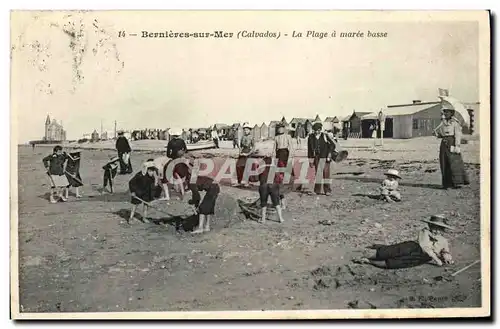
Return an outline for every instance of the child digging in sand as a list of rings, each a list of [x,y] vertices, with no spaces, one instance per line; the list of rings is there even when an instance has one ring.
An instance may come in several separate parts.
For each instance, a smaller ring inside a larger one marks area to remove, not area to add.
[[[129,182],[129,186],[131,197],[132,208],[128,222],[130,223],[134,218],[135,213],[137,206],[142,203],[143,205],[143,221],[147,223],[147,219],[148,203],[160,197],[162,192],[162,187],[158,175],[158,171],[152,159],[148,159],[143,165],[142,170],[135,175]]]
[[[110,193],[114,193],[113,186],[113,180],[116,176],[118,171],[119,161],[119,157],[115,156],[108,161],[108,163],[102,167],[104,169],[103,184],[102,193],[104,193],[106,189],[108,184],[109,184],[110,188]]]
[[[398,181],[401,178],[398,171],[394,169],[390,169],[385,173],[386,179],[383,180],[380,188],[381,192],[381,199],[387,202],[397,202],[401,201],[401,195],[398,189],[399,184]]]

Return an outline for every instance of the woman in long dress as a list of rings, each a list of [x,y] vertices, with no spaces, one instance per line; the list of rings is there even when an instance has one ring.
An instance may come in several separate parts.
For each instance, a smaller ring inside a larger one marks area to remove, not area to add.
[[[442,123],[434,130],[437,137],[442,139],[440,147],[439,157],[440,167],[442,175],[442,187],[445,189],[450,188],[458,188],[462,185],[469,185],[469,179],[465,169],[461,153],[462,126],[460,122],[455,116],[455,109],[448,107],[444,107],[442,111]]]

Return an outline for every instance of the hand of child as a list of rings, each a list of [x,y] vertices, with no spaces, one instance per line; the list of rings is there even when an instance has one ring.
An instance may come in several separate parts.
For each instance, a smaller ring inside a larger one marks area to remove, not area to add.
[[[442,259],[445,264],[452,264],[454,263],[452,257],[450,253],[446,252],[442,252],[441,255],[441,257]]]
[[[136,193],[134,192],[129,193],[131,194],[131,197],[136,197]]]

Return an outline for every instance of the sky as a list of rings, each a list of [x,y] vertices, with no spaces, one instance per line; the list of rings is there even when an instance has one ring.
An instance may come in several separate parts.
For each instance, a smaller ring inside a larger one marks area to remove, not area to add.
[[[403,19],[389,21],[384,15],[371,18],[341,15],[333,12],[117,12],[109,11],[80,13],[48,12],[17,12],[11,18],[11,109],[18,126],[19,143],[43,138],[46,115],[62,121],[69,139],[78,139],[103,125],[104,130],[113,131],[115,119],[119,129],[165,128],[172,127],[206,127],[215,123],[249,122],[255,124],[292,117],[344,116],[356,111],[366,112],[377,111],[388,105],[410,103],[414,100],[437,101],[437,88],[448,88],[453,96],[466,102],[479,101],[479,30],[477,22],[462,20]],[[241,30],[282,33],[279,39],[254,38],[236,39],[146,39],[140,37],[142,31],[161,32],[170,30],[177,32],[209,32],[220,30],[236,33]],[[368,31],[387,32],[387,38],[340,39],[340,32]],[[337,38],[291,38],[292,31],[305,31],[337,32]],[[82,27],[81,36],[71,37],[71,22]],[[118,38],[118,31],[125,31],[125,38]],[[138,33],[135,38],[127,33]]]

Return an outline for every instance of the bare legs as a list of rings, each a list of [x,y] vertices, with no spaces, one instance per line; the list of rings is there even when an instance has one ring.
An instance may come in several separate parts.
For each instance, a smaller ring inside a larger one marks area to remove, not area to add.
[[[278,216],[279,222],[282,223],[284,222],[282,211],[282,207],[281,205],[277,205],[276,207],[276,211]],[[267,212],[267,207],[262,207],[261,210],[261,218],[260,223],[264,223],[266,222]]]
[[[199,220],[198,227],[191,233],[195,234],[199,234],[210,231],[210,223],[211,217],[214,215],[207,215],[199,214]]]
[[[129,218],[127,222],[129,223],[133,221],[134,220],[134,216],[137,209],[137,205],[133,204],[132,207]],[[145,204],[143,204],[143,222],[148,223],[149,223],[149,219],[148,221],[147,218],[148,206]]]

